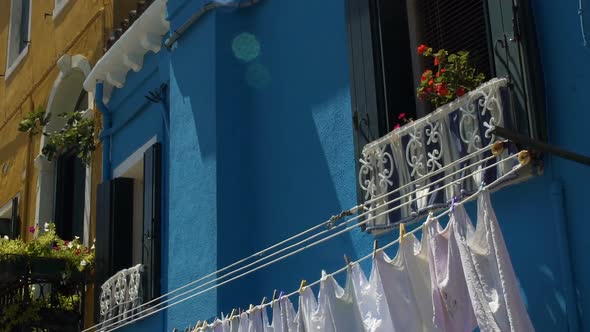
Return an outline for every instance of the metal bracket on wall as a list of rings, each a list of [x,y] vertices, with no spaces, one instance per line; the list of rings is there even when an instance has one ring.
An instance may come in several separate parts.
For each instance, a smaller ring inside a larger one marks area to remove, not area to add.
[[[502,127],[495,127],[492,132],[496,135],[504,138],[516,143],[538,150],[539,152],[543,152],[551,154],[561,158],[573,161],[590,167],[590,157],[579,154],[538,140],[533,139]]]

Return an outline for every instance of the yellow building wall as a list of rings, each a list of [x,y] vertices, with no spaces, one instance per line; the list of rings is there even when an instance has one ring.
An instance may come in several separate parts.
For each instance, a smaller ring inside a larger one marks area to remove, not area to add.
[[[36,193],[38,182],[38,172],[33,162],[41,150],[39,133],[32,137],[18,131],[18,124],[28,112],[42,106],[46,109],[49,97],[59,73],[56,62],[64,54],[84,56],[93,66],[103,54],[104,43],[113,29],[114,22],[126,17],[128,11],[134,7],[137,2],[128,0],[71,0],[55,19],[50,15],[53,11],[54,0],[32,0],[31,9],[31,35],[28,53],[8,78],[0,77],[0,207],[8,203],[14,196],[19,195],[19,213],[21,221],[21,237],[29,241],[32,235],[27,232],[28,227],[34,224],[36,205]],[[0,0],[0,74],[5,74],[10,18],[10,0]],[[99,142],[92,163],[92,187],[90,240],[94,238],[96,195],[96,188],[101,178],[101,147]],[[86,310],[88,314],[85,322],[90,324],[92,315],[92,301],[87,301]],[[93,108],[98,132],[101,126],[99,111]],[[93,293],[91,285],[88,290],[91,300]]]

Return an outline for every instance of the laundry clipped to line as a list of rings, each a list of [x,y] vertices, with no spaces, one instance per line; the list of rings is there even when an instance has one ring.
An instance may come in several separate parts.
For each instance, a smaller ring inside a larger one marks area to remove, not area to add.
[[[195,331],[224,331],[234,331],[233,326],[239,327],[236,331],[287,332],[300,331],[472,331],[477,327],[482,331],[534,331],[518,289],[516,280],[498,223],[492,209],[488,191],[484,190],[479,196],[477,223],[475,227],[460,203],[456,204],[446,227],[442,228],[438,221],[441,216],[430,215],[423,225],[408,233],[402,225],[398,240],[380,248],[376,242],[373,252],[366,257],[372,258],[372,268],[368,279],[357,262],[353,262],[345,255],[347,277],[346,284],[343,289],[331,275],[323,272],[319,284],[319,292],[316,299],[311,288],[319,283],[309,284],[303,279],[297,292],[299,299],[297,312],[288,297],[284,296],[251,308],[226,325],[220,320],[219,330],[213,326],[201,327]],[[394,243],[400,243],[395,258],[390,258],[384,251]],[[498,297],[490,300],[484,295],[492,289]],[[267,317],[266,306],[272,307],[272,321]],[[418,231],[423,232],[420,240],[413,234]],[[246,321],[248,329],[242,329]]]

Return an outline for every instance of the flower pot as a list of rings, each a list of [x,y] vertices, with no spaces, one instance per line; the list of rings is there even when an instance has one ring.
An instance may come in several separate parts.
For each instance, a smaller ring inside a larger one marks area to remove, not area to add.
[[[25,256],[15,255],[4,255],[0,257],[0,283],[9,283],[17,281],[23,277],[27,274],[27,264]]]
[[[30,273],[31,279],[36,280],[58,281],[62,279],[62,274],[66,273],[66,261],[62,259],[51,258],[41,257],[30,257]]]

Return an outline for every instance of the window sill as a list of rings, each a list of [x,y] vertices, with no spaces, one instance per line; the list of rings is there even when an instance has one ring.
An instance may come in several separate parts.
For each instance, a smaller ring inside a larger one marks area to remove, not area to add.
[[[514,116],[510,101],[511,97],[507,79],[492,79],[469,93],[439,108],[429,115],[409,123],[366,145],[363,149],[358,178],[369,212],[368,217],[383,213],[384,215],[370,221],[366,226],[367,231],[374,233],[381,233],[393,228],[402,222],[409,222],[420,219],[431,211],[446,208],[455,196],[468,195],[477,191],[482,182],[490,183],[510,170],[517,163],[504,162],[492,167],[485,167],[501,159],[493,156],[488,148],[498,140],[492,132],[493,126],[512,127]],[[534,173],[533,169],[526,169],[493,189],[527,178]],[[516,152],[515,146],[509,146],[504,154]],[[382,212],[395,208],[387,214]],[[462,163],[455,163],[462,158]]]
[[[54,21],[57,19],[67,6],[69,4],[70,0],[64,0],[58,4],[57,2],[52,13],[52,17]]]
[[[19,66],[22,61],[28,53],[29,47],[29,45],[27,45],[10,65],[11,66],[7,66],[4,78],[5,82],[9,80],[12,74]]]

